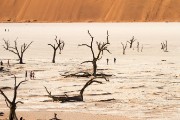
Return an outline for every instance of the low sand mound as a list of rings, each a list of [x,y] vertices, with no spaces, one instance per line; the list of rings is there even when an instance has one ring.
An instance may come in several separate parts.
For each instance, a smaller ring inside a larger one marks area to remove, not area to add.
[[[147,21],[180,21],[180,0],[52,0],[0,0],[0,21],[3,22],[118,22]]]

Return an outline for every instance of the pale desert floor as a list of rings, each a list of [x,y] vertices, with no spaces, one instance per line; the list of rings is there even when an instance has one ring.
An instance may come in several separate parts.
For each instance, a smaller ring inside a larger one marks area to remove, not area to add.
[[[0,72],[0,88],[5,87],[11,87],[3,91],[9,96],[12,96],[12,88],[14,83],[13,74],[17,75],[18,81],[24,80],[25,70],[29,71],[34,70],[36,79],[32,80],[29,80],[21,85],[18,91],[18,100],[24,101],[24,104],[18,106],[17,113],[30,119],[48,119],[52,118],[54,112],[59,113],[58,117],[64,120],[72,119],[71,116],[85,116],[85,118],[82,117],[78,118],[83,120],[96,118],[99,119],[118,119],[130,119],[135,120],[139,119],[146,120],[176,120],[180,119],[180,61],[180,23],[135,23],[131,24],[123,23],[121,24],[0,24],[0,44],[3,44],[2,38],[9,39],[13,44],[13,40],[17,37],[19,42],[27,42],[34,41],[32,45],[27,51],[24,61],[26,64],[20,65],[16,59],[16,56],[4,50],[2,46],[0,48],[0,59],[3,60],[5,68],[3,72]],[[74,73],[82,71],[86,71],[91,72],[92,68],[92,64],[79,64],[85,60],[90,60],[91,58],[90,50],[85,47],[78,47],[78,44],[85,43],[90,43],[90,39],[87,33],[88,28],[97,41],[106,41],[106,30],[109,30],[111,44],[109,48],[112,54],[104,54],[103,58],[98,63],[98,73],[114,74],[113,75],[108,83],[102,79],[96,79],[103,82],[103,84],[94,84],[88,87],[84,94],[84,102],[59,103],[50,101],[44,88],[45,85],[54,95],[62,95],[65,93],[69,95],[79,94],[79,91],[89,78],[65,78],[61,75]],[[46,44],[54,42],[54,36],[57,35],[66,43],[65,48],[61,55],[57,55],[57,64],[51,64],[52,50],[53,49]],[[121,42],[124,42],[132,38],[133,35],[144,47],[143,52],[137,52],[136,46],[137,42],[134,43],[133,49],[127,48],[126,55],[122,55],[122,49]],[[8,109],[3,98],[0,94],[0,112],[5,112],[7,117]],[[168,41],[168,52],[162,52],[160,43],[166,40]],[[7,59],[10,59],[11,67],[6,67]],[[109,65],[106,65],[106,58],[110,58]],[[114,56],[117,60],[116,64],[113,63]],[[114,100],[106,102],[107,99],[114,99]],[[9,29],[9,32],[5,32],[4,29]],[[27,113],[32,116],[28,118]],[[0,117],[1,120],[5,117]]]

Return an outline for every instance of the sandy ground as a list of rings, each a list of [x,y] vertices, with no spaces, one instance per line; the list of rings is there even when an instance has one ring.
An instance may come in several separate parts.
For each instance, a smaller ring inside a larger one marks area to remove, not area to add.
[[[0,21],[3,22],[175,22],[180,21],[180,0],[71,0],[71,3],[67,0],[53,0],[53,2],[50,0],[7,0],[1,0],[0,9]]]
[[[1,24],[1,28],[10,28],[10,33],[5,33],[1,29],[2,37],[10,39],[12,41],[13,36],[19,36],[19,40],[20,42],[24,40],[28,42],[34,39],[34,43],[27,53],[25,60],[26,64],[21,65],[17,63],[16,57],[1,48],[1,52],[2,60],[4,61],[5,71],[0,73],[0,87],[11,87],[3,91],[8,95],[6,96],[12,96],[12,89],[14,80],[12,75],[15,74],[20,82],[24,79],[26,69],[29,75],[29,71],[34,70],[36,79],[32,80],[28,78],[27,82],[21,85],[18,91],[18,99],[25,103],[21,105],[18,105],[17,112],[27,119],[50,119],[54,112],[58,113],[59,118],[67,120],[72,119],[71,115],[79,117],[76,119],[91,119],[96,118],[101,120],[106,119],[114,120],[127,119],[143,119],[158,120],[162,119],[171,120],[178,120],[180,112],[180,61],[179,33],[177,32],[180,28],[178,27],[179,23],[175,24],[137,24],[137,26],[133,24],[129,25],[130,24],[91,24],[91,28],[88,24],[66,25],[59,25],[47,24],[42,28],[41,24],[28,24],[28,26],[23,24]],[[97,37],[98,40],[103,38],[103,41],[106,37],[106,33],[102,35],[100,31],[106,27],[110,28],[111,38],[110,36],[111,44],[110,49],[112,53],[111,55],[105,54],[102,60],[98,61],[98,72],[100,73],[113,74],[109,82],[100,79],[96,79],[103,82],[103,84],[94,84],[87,88],[84,94],[84,102],[66,103],[52,102],[50,98],[47,97],[47,94],[43,86],[45,86],[55,95],[61,95],[65,93],[69,95],[74,95],[79,93],[79,91],[89,78],[64,78],[62,74],[75,73],[81,71],[86,71],[91,72],[92,68],[91,64],[79,64],[83,61],[91,58],[90,51],[86,48],[76,47],[80,43],[89,43],[90,39],[86,31],[84,33],[84,28],[90,28]],[[58,55],[56,64],[51,64],[51,53],[50,48],[46,45],[49,41],[53,42],[53,32],[60,31],[63,40],[67,43],[66,46],[67,46],[62,55]],[[136,43],[134,45],[133,49],[127,48],[126,55],[122,55],[122,48],[120,42],[124,42],[133,35],[127,32],[132,29],[133,34],[144,47],[143,52],[137,52]],[[8,109],[2,96],[0,96],[0,112],[5,112],[7,116]],[[168,52],[163,52],[161,49],[160,43],[165,40],[168,40]],[[7,68],[7,59],[10,59],[11,66]],[[106,65],[106,58],[110,59],[109,65]],[[116,64],[113,63],[113,59],[115,56],[117,60]],[[111,101],[102,101],[108,99],[115,99]],[[59,27],[59,29],[55,29],[54,26]],[[27,116],[27,111],[31,115]],[[69,29],[71,25],[73,29]],[[124,36],[129,35],[127,38]],[[0,117],[1,119],[5,117]]]
[[[24,112],[17,112],[18,117],[19,116],[23,116],[24,119],[29,120],[36,120],[34,119],[41,120],[48,120],[54,118],[54,113],[58,114],[57,115],[57,118],[61,120],[93,120],[91,119],[98,120],[130,120],[125,117],[123,117],[112,115],[101,115],[88,113],[72,112],[61,112],[53,111],[55,112],[51,111],[32,111],[34,112],[30,111],[26,112],[22,111]],[[5,113],[5,117],[7,115],[8,117],[8,113],[6,115]],[[1,119],[4,117],[0,118]]]

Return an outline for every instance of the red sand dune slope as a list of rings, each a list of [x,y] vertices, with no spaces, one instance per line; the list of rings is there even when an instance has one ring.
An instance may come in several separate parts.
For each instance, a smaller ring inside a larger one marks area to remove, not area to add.
[[[0,0],[0,22],[57,22],[119,22],[146,21],[150,21],[154,22],[163,21],[171,21],[173,22],[180,21],[180,0]]]

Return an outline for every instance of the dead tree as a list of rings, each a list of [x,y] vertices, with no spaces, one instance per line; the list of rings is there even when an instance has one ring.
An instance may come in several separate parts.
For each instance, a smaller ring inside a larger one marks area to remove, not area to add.
[[[100,81],[94,80],[97,78],[95,77],[92,78],[87,82],[86,83],[80,91],[80,94],[79,95],[73,96],[71,97],[66,94],[62,96],[54,96],[50,93],[52,92],[49,92],[47,88],[45,87],[47,94],[48,92],[48,97],[52,98],[53,101],[70,102],[83,101],[84,99],[83,94],[86,88],[92,84],[93,83],[97,83],[102,84],[102,82]],[[109,81],[104,75],[103,78],[107,81]]]
[[[123,49],[123,55],[125,55],[125,51],[127,47],[127,41],[125,46],[122,42],[121,42]]]
[[[90,45],[86,44],[82,44],[78,46],[85,46],[89,48],[90,48],[92,55],[93,59],[92,57],[92,60],[82,62],[81,64],[88,63],[92,63],[93,67],[93,74],[91,75],[96,76],[97,68],[97,61],[101,59],[104,52],[105,51],[106,51],[111,54],[109,50],[108,49],[108,45],[110,44],[109,41],[109,35],[107,30],[107,41],[102,43],[100,42],[96,42],[98,49],[98,53],[96,56],[95,54],[93,46],[94,38],[90,33],[88,29],[88,33],[91,38],[91,44]]]
[[[141,47],[141,52],[143,52],[143,47],[144,49],[143,45],[143,43]]]
[[[23,104],[24,103],[20,101],[16,101],[17,95],[17,91],[19,87],[22,83],[26,82],[26,80],[22,81],[17,85],[16,80],[16,76],[14,76],[15,81],[14,88],[14,94],[13,99],[11,102],[10,100],[4,93],[0,88],[0,92],[5,99],[5,101],[8,108],[9,106],[10,111],[9,116],[9,120],[18,120],[17,116],[16,115],[16,111],[15,113],[17,106],[18,102],[19,103]]]
[[[9,44],[11,43],[7,40],[3,39],[5,44],[3,45],[4,49],[5,49],[17,55],[19,59],[19,63],[22,64],[23,64],[23,57],[25,52],[29,47],[32,43],[34,41],[32,41],[28,44],[25,43],[21,45],[20,50],[18,50],[17,40],[18,38],[14,41],[14,47]]]
[[[137,52],[139,52],[139,45],[140,45],[138,41],[137,43]]]
[[[164,52],[168,52],[167,47],[167,41],[164,42],[166,43],[162,42],[161,44],[161,48]]]
[[[63,49],[65,44],[64,41],[59,40],[61,39],[57,40],[57,35],[55,38],[55,42],[57,43],[53,44],[47,44],[49,45],[53,48],[54,52],[53,50],[53,56],[52,63],[55,63],[55,59],[57,50],[59,49],[59,54],[61,54],[61,52]]]
[[[134,37],[134,35],[131,40],[127,41],[130,45],[130,48],[132,48],[133,43],[136,41]]]

